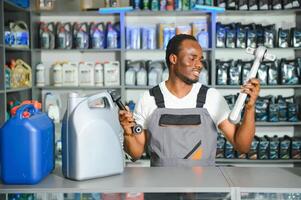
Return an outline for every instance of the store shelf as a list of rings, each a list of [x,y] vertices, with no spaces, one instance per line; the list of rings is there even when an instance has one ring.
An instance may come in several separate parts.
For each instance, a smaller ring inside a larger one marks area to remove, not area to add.
[[[31,10],[29,9],[23,8],[7,0],[4,0],[4,10],[14,12],[28,12]]]
[[[30,90],[33,88],[31,87],[26,87],[24,88],[19,88],[7,89],[6,92],[7,93],[20,92]]]
[[[301,50],[301,49],[300,47],[296,48],[295,47],[283,48],[276,47],[274,48],[266,48],[269,50],[281,50],[285,51],[290,50]],[[225,51],[225,50],[238,51],[244,51],[247,49],[243,48],[218,48],[217,46],[216,50]]]
[[[8,51],[17,51],[18,52],[23,51],[28,52],[32,50],[29,48],[24,48],[26,47],[22,48],[12,47],[5,46],[5,50]]]
[[[153,87],[155,86],[125,86],[125,89],[132,89],[143,90],[147,90],[152,88]]]
[[[196,16],[202,14],[207,14],[212,13],[209,11],[198,11],[194,10],[188,11],[152,11],[148,10],[144,11],[143,10],[139,11],[134,11],[125,13],[128,16],[180,16]],[[259,14],[266,15],[267,11],[272,14],[292,14],[296,13],[301,12],[301,9],[292,9],[288,10],[268,10],[248,11],[241,11],[239,10],[235,11],[229,10],[222,13],[218,15],[242,15]],[[66,11],[67,12],[60,11],[44,11],[40,12],[33,12],[36,14],[43,16],[100,16],[100,15],[98,11],[72,11],[70,12]],[[113,14],[116,15],[117,17],[117,14]]]
[[[223,159],[220,158],[216,159],[216,164],[269,164],[273,165],[282,164],[294,164],[301,163],[301,159],[291,159],[283,160],[285,159],[271,160],[260,160],[242,159]]]
[[[38,52],[40,51],[41,53],[42,51],[45,52],[52,52],[56,53],[57,52],[67,52],[65,51],[72,52],[91,53],[89,52],[93,53],[98,52],[121,52],[121,49],[43,49],[37,48],[32,50]]]
[[[125,89],[141,90],[147,90],[152,88],[155,86],[127,86],[126,84]],[[211,85],[207,85],[209,87],[213,87]]]
[[[133,52],[137,53],[142,52],[140,53],[151,52],[160,52],[165,53],[166,50],[164,49],[126,49],[126,52]],[[210,48],[208,49],[203,49],[204,52],[208,52],[213,50]]]
[[[5,92],[5,90],[0,90],[0,94],[6,93]]]
[[[247,15],[245,16],[254,15],[267,15],[267,11],[269,14],[270,15],[278,15],[285,14],[283,15],[292,14],[301,13],[301,9],[288,9],[284,10],[227,10],[223,13],[218,14],[222,16],[237,15]]]
[[[128,16],[195,16],[205,14],[209,14],[212,12],[208,11],[198,11],[194,10],[188,11],[153,11],[147,10],[143,11],[144,10],[140,11],[136,11],[128,12],[125,14]]]
[[[34,87],[37,88],[45,90],[98,90],[103,89],[101,90],[110,89],[119,89],[122,87],[120,86],[106,86],[108,87],[104,86],[103,87],[89,86],[81,86],[75,87],[77,86],[68,87],[64,86],[60,87],[49,86],[46,86],[42,87]]]
[[[267,127],[274,126],[299,126],[301,125],[301,121],[295,122],[288,122],[284,121],[282,122],[256,122],[256,126],[269,126]]]
[[[261,85],[260,88],[263,89],[296,89],[301,88],[301,85]],[[234,85],[215,85],[214,87],[217,89],[240,89],[240,86]]]
[[[34,14],[42,16],[100,16],[100,15],[98,11],[43,11],[41,12],[33,12]],[[114,15],[118,16],[118,14],[112,14],[110,15]]]

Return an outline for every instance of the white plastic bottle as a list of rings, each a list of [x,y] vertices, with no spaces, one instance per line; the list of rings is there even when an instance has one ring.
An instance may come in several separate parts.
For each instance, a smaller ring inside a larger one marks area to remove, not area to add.
[[[104,65],[104,82],[105,86],[119,86],[120,84],[120,65],[118,61],[109,61],[111,62],[106,62]]]
[[[78,84],[77,78],[78,80],[78,74],[76,68],[68,62],[67,62],[62,65],[63,70],[62,68],[63,78],[63,86],[77,86]]]
[[[208,85],[208,72],[206,68],[205,67],[203,68],[202,69],[199,76],[199,82],[205,85]]]
[[[44,112],[46,112],[50,118],[54,120],[55,123],[59,123],[60,119],[60,109],[62,105],[61,100],[59,96],[60,95],[55,94],[51,92],[47,92],[45,95],[44,102]]]
[[[147,84],[147,72],[145,68],[143,67],[141,67],[139,71],[137,73],[137,85],[140,86],[146,86]]]
[[[53,86],[57,87],[61,87],[62,86],[63,78],[62,71],[62,67],[59,63],[55,63],[52,68],[53,84]]]
[[[129,86],[134,86],[136,82],[136,71],[132,68],[134,67],[130,67],[129,70],[128,68],[125,74],[125,84]]]
[[[74,78],[74,85],[72,86],[78,86],[79,85],[78,74],[79,69],[78,68],[78,62],[69,62],[69,65],[73,68]]]
[[[95,65],[94,73],[95,77],[95,86],[100,87],[102,87],[104,84],[104,69],[103,64],[102,64],[98,62],[96,62]]]
[[[92,62],[80,62],[79,67],[79,86],[94,86],[94,63]]]
[[[153,69],[152,67],[148,74],[148,85],[151,86],[156,86],[158,83],[158,77],[159,75],[157,70],[153,67]]]
[[[164,81],[168,80],[169,76],[169,72],[168,67],[166,67],[163,72],[162,75],[162,81]]]
[[[45,86],[45,81],[46,83],[45,78],[46,78],[45,75],[45,67],[43,63],[41,63],[37,65],[36,68],[36,85],[37,87],[41,87]]]

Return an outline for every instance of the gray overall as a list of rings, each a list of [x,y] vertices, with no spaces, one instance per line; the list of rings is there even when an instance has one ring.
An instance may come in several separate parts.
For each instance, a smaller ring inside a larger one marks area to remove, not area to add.
[[[216,147],[217,137],[217,129],[206,108],[202,108],[205,103],[208,87],[202,86],[200,89],[197,97],[196,108],[182,109],[175,109],[165,108],[164,98],[158,85],[150,90],[150,95],[154,96],[157,108],[150,117],[148,128],[148,147],[151,159],[151,166],[186,166],[190,167],[195,166],[207,166],[215,164]]]

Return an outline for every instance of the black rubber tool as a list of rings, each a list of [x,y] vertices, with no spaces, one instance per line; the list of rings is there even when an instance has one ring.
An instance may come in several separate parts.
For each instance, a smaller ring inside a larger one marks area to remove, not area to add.
[[[113,102],[115,102],[121,111],[122,110],[126,110],[126,108],[122,102],[121,101],[121,97],[114,89],[113,91],[109,91],[110,96],[111,95]],[[143,130],[142,126],[138,124],[137,125],[136,123],[132,129],[133,133],[136,134],[141,134]]]

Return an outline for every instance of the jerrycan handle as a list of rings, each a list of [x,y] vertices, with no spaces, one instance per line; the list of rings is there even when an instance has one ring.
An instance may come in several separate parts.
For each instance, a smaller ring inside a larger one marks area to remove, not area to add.
[[[23,21],[16,21],[14,24],[13,28],[15,28],[17,25],[22,27],[24,30],[28,31],[28,27],[26,23]]]
[[[89,97],[88,98],[88,105],[90,105],[90,103],[98,99],[106,99],[109,104],[110,109],[113,109],[114,108],[114,104],[110,95],[106,90],[105,92],[103,92],[93,95]]]
[[[33,104],[26,104],[24,105],[23,105],[18,109],[16,113],[16,117],[20,118],[18,119],[22,119],[24,118],[23,115],[24,112],[27,111],[31,114],[29,115],[32,115],[38,112],[38,109],[35,108]]]

